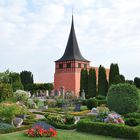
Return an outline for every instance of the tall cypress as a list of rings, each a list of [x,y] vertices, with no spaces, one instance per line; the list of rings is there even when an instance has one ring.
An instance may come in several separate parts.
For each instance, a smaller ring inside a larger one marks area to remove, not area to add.
[[[108,83],[106,75],[106,71],[104,67],[100,65],[98,72],[98,94],[104,96],[108,95],[107,94],[108,88]]]
[[[82,91],[84,88],[84,69],[81,70],[80,81],[80,97],[82,92]]]
[[[88,96],[89,98],[97,96],[96,95],[96,73],[95,69],[90,68],[92,69],[89,70],[88,81]]]
[[[119,69],[118,64],[113,64],[113,62],[110,66],[109,79],[109,85],[117,83],[115,81],[115,77],[119,77],[120,75],[119,73]]]
[[[85,92],[86,99],[88,96],[88,73],[87,69],[83,69],[81,70],[81,74],[80,87],[80,96],[82,92],[83,89]]]

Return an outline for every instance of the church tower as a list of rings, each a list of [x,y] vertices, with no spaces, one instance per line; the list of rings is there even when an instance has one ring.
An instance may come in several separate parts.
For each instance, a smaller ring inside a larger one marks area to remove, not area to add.
[[[54,90],[56,90],[60,91],[60,90],[63,86],[65,90],[65,92],[70,91],[72,91],[73,92],[75,96],[79,96],[80,86],[80,77],[81,69],[86,68],[84,69],[89,69],[90,67],[90,61],[86,60],[82,55],[79,48],[77,41],[74,26],[74,22],[73,17],[72,15],[72,20],[70,32],[68,40],[65,51],[62,57],[56,61],[55,62],[55,66],[54,83]]]

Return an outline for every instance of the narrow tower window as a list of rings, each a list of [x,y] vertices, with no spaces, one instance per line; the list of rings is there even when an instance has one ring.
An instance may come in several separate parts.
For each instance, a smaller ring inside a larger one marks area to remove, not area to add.
[[[71,63],[67,63],[67,68],[71,68]]]
[[[84,68],[87,68],[87,64],[84,64]]]
[[[59,64],[59,69],[63,69],[63,64]]]
[[[78,63],[78,68],[81,68],[81,63]]]

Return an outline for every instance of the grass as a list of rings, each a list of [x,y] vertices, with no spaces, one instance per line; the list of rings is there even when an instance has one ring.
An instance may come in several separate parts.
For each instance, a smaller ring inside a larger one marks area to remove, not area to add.
[[[118,140],[115,138],[107,137],[103,136],[95,135],[84,133],[77,132],[73,130],[57,130],[58,134],[56,137],[52,138],[47,138],[49,140],[79,140],[77,139],[82,140]],[[46,138],[34,138],[30,138],[24,135],[24,132],[13,132],[15,133],[4,134],[0,134],[0,140],[46,140]]]

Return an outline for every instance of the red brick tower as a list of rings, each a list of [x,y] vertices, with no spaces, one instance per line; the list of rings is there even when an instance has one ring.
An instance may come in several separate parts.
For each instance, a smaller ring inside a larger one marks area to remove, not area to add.
[[[78,46],[78,45],[77,41],[74,27],[73,16],[72,17],[71,29],[70,32],[69,37],[65,51],[63,55],[59,60],[55,61],[55,66],[54,83],[54,89],[59,91],[62,88],[60,87],[64,87],[65,91],[71,91],[77,96],[79,96],[80,86],[80,73],[82,68],[86,68],[89,69],[90,67],[89,63],[91,63],[83,57]]]

